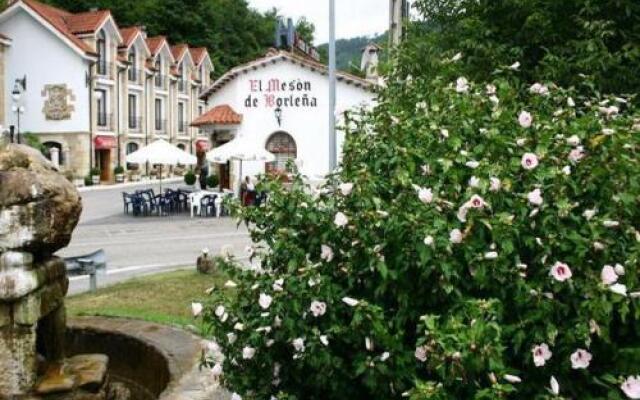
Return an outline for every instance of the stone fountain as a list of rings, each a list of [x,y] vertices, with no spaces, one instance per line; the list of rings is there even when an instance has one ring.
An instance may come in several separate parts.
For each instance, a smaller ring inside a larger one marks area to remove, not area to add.
[[[107,372],[108,356],[94,354],[65,358],[65,340],[66,318],[64,300],[68,287],[64,261],[52,254],[68,245],[82,209],[80,197],[74,186],[67,180],[35,149],[25,146],[10,144],[0,147],[0,399],[69,399],[102,400],[113,398],[113,393],[109,391],[109,381]]]

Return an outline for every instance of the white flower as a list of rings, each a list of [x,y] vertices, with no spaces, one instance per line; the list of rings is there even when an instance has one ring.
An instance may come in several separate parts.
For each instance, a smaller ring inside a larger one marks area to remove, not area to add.
[[[256,352],[256,350],[257,349],[247,346],[243,348],[242,353],[242,358],[246,360],[249,360],[253,358]]]
[[[522,381],[520,377],[513,375],[507,374],[503,376],[505,380],[511,383],[521,383]]]
[[[327,307],[326,303],[314,300],[311,304],[310,309],[310,310],[314,317],[318,317],[323,316],[326,312]]]
[[[478,188],[480,185],[480,179],[475,176],[472,176],[469,181],[468,183],[469,187],[476,188]]]
[[[524,146],[527,142],[527,139],[525,138],[520,138],[516,140],[516,145],[520,147]]]
[[[321,259],[327,262],[331,262],[334,258],[334,254],[333,250],[330,246],[326,245],[322,244],[324,245],[321,245]]]
[[[243,324],[239,322],[238,321],[235,325],[234,323],[234,329],[238,331],[243,331],[244,329],[244,324]]]
[[[285,279],[281,278],[279,279],[278,279],[273,283],[272,288],[275,292],[282,292],[283,290],[284,280]]]
[[[193,303],[191,304],[192,312],[193,316],[195,317],[199,316],[202,312],[204,307],[203,306],[201,303]]]
[[[365,337],[365,349],[368,351],[373,351],[374,348],[372,339],[368,338],[370,337]]]
[[[425,204],[430,204],[433,200],[433,194],[432,189],[428,188],[420,188],[418,191],[418,196],[421,202]]]
[[[320,342],[325,346],[327,346],[329,345],[329,341],[327,335],[320,335],[319,338]]]
[[[449,238],[451,243],[458,244],[462,242],[463,240],[463,236],[462,232],[458,229],[453,229],[450,233]]]
[[[539,83],[534,83],[530,88],[530,93],[535,94],[543,95],[548,95],[549,93],[548,87]]]
[[[236,288],[238,285],[234,282],[230,280],[228,281],[223,285],[227,288]]]
[[[334,219],[334,224],[339,227],[343,227],[347,225],[349,221],[347,217],[344,213],[341,212],[337,212]]]
[[[583,212],[583,216],[588,220],[590,220],[596,215],[597,211],[596,209],[588,209]]]
[[[551,392],[558,397],[560,389],[559,384],[557,380],[553,375],[550,380],[550,386]]]
[[[616,106],[610,106],[608,107],[599,107],[599,111],[604,115],[610,118],[616,116],[619,112],[619,108]]]
[[[297,338],[293,340],[292,344],[294,348],[297,352],[301,353],[305,351],[305,346],[304,339],[302,338]]]
[[[467,205],[471,208],[478,209],[482,209],[486,206],[486,202],[485,201],[481,196],[477,195],[473,195],[469,201],[468,200]]]
[[[573,135],[567,139],[567,144],[568,144],[575,147],[576,146],[580,145],[581,141],[579,137],[577,135]]]
[[[533,205],[538,206],[542,205],[544,201],[542,197],[541,191],[540,189],[536,189],[529,193],[528,192],[527,198],[529,202]]]
[[[537,155],[532,153],[526,153],[522,156],[521,163],[522,167],[527,170],[532,170],[536,168],[539,164],[539,161]]]
[[[497,91],[497,89],[495,85],[491,84],[487,84],[486,87],[486,91],[488,95],[495,95]]]
[[[621,385],[621,389],[629,399],[640,399],[640,375],[635,376],[631,376],[626,379]]]
[[[353,187],[353,183],[343,183],[339,186],[340,192],[341,192],[343,196],[347,196],[352,193]]]
[[[474,160],[473,160],[465,163],[466,166],[472,169],[476,169],[480,164],[480,163]]]
[[[610,220],[606,220],[602,222],[605,227],[612,228],[617,227],[619,226],[619,222],[617,221]]]
[[[216,363],[211,370],[211,372],[214,378],[216,378],[220,377],[223,373],[223,368],[221,364],[217,363]]]
[[[495,177],[491,177],[490,180],[490,191],[495,192],[501,191],[500,190],[502,185],[500,179],[499,179]]]
[[[613,267],[609,265],[605,265],[602,270],[601,273],[601,278],[602,282],[606,285],[611,285],[617,282],[618,280],[618,276],[615,271]]]
[[[420,346],[416,348],[414,355],[416,359],[422,362],[426,362],[427,358],[427,351],[428,351],[426,346]]]
[[[235,333],[231,332],[229,333],[227,333],[227,339],[229,344],[233,344],[235,343],[237,339],[237,335]]]
[[[468,92],[469,88],[469,83],[467,79],[463,77],[461,77],[457,79],[456,84],[456,92],[460,93],[464,93]]]
[[[525,111],[521,111],[521,112],[518,117],[518,120],[521,127],[526,128],[530,128],[532,124],[533,120],[532,116],[529,112]]]
[[[548,360],[552,358],[552,353],[546,343],[541,344],[533,347],[532,352],[535,366],[540,367],[544,366]]]
[[[598,251],[602,251],[605,247],[605,245],[603,243],[596,241],[592,243],[594,244],[593,245],[594,249]]]
[[[567,264],[557,261],[552,267],[550,273],[551,275],[556,281],[563,282],[572,278],[572,272],[569,266]]]
[[[444,129],[440,129],[440,133],[445,139],[449,137],[449,132],[448,130],[443,128]]]
[[[611,136],[615,134],[615,130],[610,128],[603,128],[601,133],[607,136]]]
[[[489,99],[493,104],[497,106],[500,102],[499,98],[495,95],[493,95],[489,97]]]
[[[626,297],[627,295],[627,289],[626,285],[617,283],[610,286],[609,287],[609,288],[612,292]]]
[[[466,222],[466,220],[469,208],[467,203],[465,203],[459,208],[457,213],[456,215],[459,221],[462,222]]]
[[[385,362],[386,360],[390,358],[390,354],[389,352],[385,352],[381,354],[380,359],[381,362]]]
[[[498,258],[498,253],[494,251],[490,252],[485,253],[484,258],[490,260],[492,260]]]
[[[563,174],[568,176],[571,175],[571,167],[567,165],[568,166],[563,167],[562,170]]]
[[[259,297],[259,302],[258,302],[260,306],[263,310],[267,310],[270,306],[272,302],[273,298],[267,294],[261,293]]]
[[[624,266],[618,263],[619,264],[616,264],[614,269],[617,275],[622,276],[624,276],[626,272]]]
[[[459,52],[453,56],[450,61],[453,62],[459,61],[462,57],[462,53]]]
[[[352,307],[354,307],[358,305],[359,303],[359,301],[355,299],[349,297],[345,297],[341,299],[344,303]]]
[[[592,359],[592,355],[587,351],[583,349],[578,349],[570,357],[573,369],[584,369],[588,368]]]
[[[578,146],[578,147],[574,149],[570,152],[568,157],[570,161],[576,163],[583,159],[585,156],[585,154],[583,146]]]
[[[432,246],[434,243],[434,239],[431,235],[427,235],[424,240],[424,244],[427,246]]]
[[[629,297],[636,299],[634,298],[640,298],[640,291],[635,291],[637,292],[633,292],[629,293]]]
[[[515,62],[515,63],[509,66],[508,68],[515,71],[519,70],[521,64],[519,63],[521,62]]]
[[[575,100],[574,102],[573,98],[569,97],[567,100],[567,105],[570,107],[575,107]]]
[[[242,400],[242,398],[239,394],[235,393],[234,392],[231,396],[230,400]]]

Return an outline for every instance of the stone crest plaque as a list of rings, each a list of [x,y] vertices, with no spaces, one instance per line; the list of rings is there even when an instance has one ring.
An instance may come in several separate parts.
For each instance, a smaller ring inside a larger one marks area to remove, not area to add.
[[[43,112],[47,120],[57,121],[70,119],[72,114],[75,110],[73,103],[76,99],[71,89],[68,89],[66,84],[53,84],[49,85],[46,85],[42,91],[42,97],[45,97]]]

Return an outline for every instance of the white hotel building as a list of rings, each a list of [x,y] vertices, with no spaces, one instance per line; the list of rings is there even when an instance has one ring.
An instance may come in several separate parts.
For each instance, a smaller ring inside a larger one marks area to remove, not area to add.
[[[112,181],[114,167],[125,164],[124,155],[160,137],[190,152],[194,152],[197,146],[206,147],[208,142],[191,123],[204,111],[205,103],[199,99],[202,91],[209,86],[213,65],[206,49],[189,47],[186,43],[173,46],[163,37],[148,37],[141,27],[119,27],[109,11],[103,10],[74,14],[31,0],[14,0],[0,15],[0,87],[3,94],[0,98],[0,123],[5,127],[13,125],[22,133],[30,132],[38,136],[63,171],[70,171],[77,177],[87,175],[91,167],[100,168],[102,181]],[[21,95],[16,105],[10,94],[16,86]]]
[[[271,49],[264,57],[232,69],[214,82],[210,81],[213,65],[206,49],[169,44],[165,37],[148,37],[141,27],[119,27],[109,11],[96,11],[74,14],[31,0],[14,0],[0,15],[0,86],[5,84],[0,100],[0,124],[35,134],[49,151],[52,161],[76,177],[86,176],[91,168],[100,168],[102,181],[113,181],[114,166],[126,166],[125,155],[153,141],[161,138],[191,153],[218,146],[236,138],[248,146],[262,147],[275,154],[278,161],[269,163],[231,161],[211,171],[219,176],[223,186],[229,188],[243,176],[284,170],[288,160],[295,160],[303,174],[315,179],[329,172],[329,83],[327,67],[319,62],[316,51],[298,38],[290,20],[287,27],[281,22],[275,35],[277,46],[286,50]],[[337,109],[342,110],[375,102],[377,56],[380,49],[373,44],[364,49],[363,68],[370,76],[366,79],[339,72],[337,76]],[[18,104],[12,99],[11,92],[16,86],[21,94]],[[343,139],[338,136],[338,154]],[[15,113],[16,106],[24,113]]]

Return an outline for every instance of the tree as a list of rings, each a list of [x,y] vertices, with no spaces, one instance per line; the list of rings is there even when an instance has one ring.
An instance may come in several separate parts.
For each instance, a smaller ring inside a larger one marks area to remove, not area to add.
[[[422,18],[420,23],[414,25],[410,34],[415,40],[409,41],[404,51],[422,53],[424,57],[438,61],[442,54],[463,53],[468,75],[477,80],[487,79],[499,65],[507,65],[520,61],[524,74],[523,78],[530,82],[550,80],[567,87],[579,84],[581,74],[591,75],[598,89],[611,93],[636,93],[640,88],[640,2],[633,0],[534,0],[495,1],[491,0],[419,0],[414,4]],[[437,66],[433,66],[432,74],[437,74]]]
[[[315,38],[315,25],[311,22],[304,16],[298,19],[295,26],[298,36],[308,44],[313,45]]]

